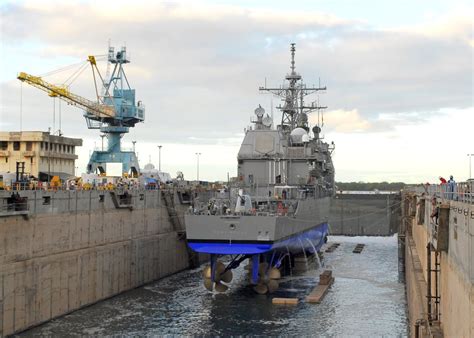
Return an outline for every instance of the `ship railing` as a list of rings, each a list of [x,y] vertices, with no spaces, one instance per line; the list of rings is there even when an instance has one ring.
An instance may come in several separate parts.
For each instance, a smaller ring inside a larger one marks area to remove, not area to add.
[[[442,202],[451,201],[457,201],[470,204],[474,204],[474,180],[469,180],[465,182],[450,182],[443,184],[428,184],[412,185],[405,188],[406,191],[410,191],[415,193],[421,196],[422,195],[427,196],[432,198],[436,198]]]
[[[256,203],[258,206],[245,211],[236,213],[234,210],[236,202],[228,199],[214,199],[213,203],[206,202],[195,205],[194,209],[190,208],[187,212],[188,214],[201,215],[230,216],[243,216],[241,215],[250,216],[294,216],[299,204],[299,199],[284,199],[272,197],[270,198],[263,198],[265,197],[257,198],[253,197],[252,202]]]

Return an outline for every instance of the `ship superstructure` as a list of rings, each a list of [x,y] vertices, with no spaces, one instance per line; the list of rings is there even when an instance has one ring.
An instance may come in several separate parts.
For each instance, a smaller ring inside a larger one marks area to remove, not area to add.
[[[251,262],[251,280],[257,292],[264,293],[276,290],[281,267],[285,260],[291,262],[292,256],[304,252],[317,253],[327,236],[330,201],[334,193],[334,169],[331,156],[335,144],[328,144],[322,139],[319,118],[311,133],[307,113],[325,108],[315,103],[305,106],[304,96],[326,89],[321,87],[307,87],[295,70],[295,45],[291,44],[291,72],[285,77],[287,84],[279,88],[259,88],[281,97],[283,103],[278,107],[282,112],[281,124],[274,129],[272,119],[260,105],[255,111],[256,119],[252,121],[254,125],[247,130],[238,155],[238,181],[206,204],[196,202],[191,212],[185,216],[188,245],[197,252],[211,254],[211,265],[204,270],[204,285],[210,290],[225,291],[228,287],[221,282],[231,282],[232,270],[248,258]],[[231,255],[232,261],[226,265],[218,261],[219,255]]]

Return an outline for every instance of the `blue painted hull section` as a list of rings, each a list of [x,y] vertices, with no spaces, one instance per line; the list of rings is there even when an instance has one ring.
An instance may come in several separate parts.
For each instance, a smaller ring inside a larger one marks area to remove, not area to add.
[[[289,252],[293,254],[301,252],[304,250],[310,252],[318,251],[324,243],[324,239],[328,232],[328,223],[323,223],[307,231],[295,235],[278,242],[270,243],[269,244],[256,242],[254,243],[224,243],[208,241],[210,242],[201,241],[197,242],[189,241],[188,244],[191,249],[199,253],[203,253],[225,255],[231,254],[235,255],[239,254],[250,255],[267,253],[273,251]]]

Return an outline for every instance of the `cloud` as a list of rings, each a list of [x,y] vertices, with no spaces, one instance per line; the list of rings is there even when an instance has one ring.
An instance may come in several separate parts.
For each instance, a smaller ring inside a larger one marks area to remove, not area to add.
[[[320,83],[328,87],[327,93],[320,96],[321,104],[329,106],[330,111],[326,116],[326,126],[343,132],[353,131],[376,132],[389,131],[398,125],[419,123],[447,108],[464,108],[472,106],[472,28],[462,16],[457,15],[419,27],[404,27],[387,30],[376,29],[357,20],[349,20],[314,11],[286,11],[241,8],[236,6],[187,5],[176,3],[119,2],[113,6],[106,1],[96,5],[91,2],[52,2],[48,5],[33,0],[1,6],[2,54],[6,54],[9,63],[2,61],[1,106],[2,129],[11,127],[3,121],[18,121],[20,86],[14,78],[17,71],[24,69],[34,74],[63,66],[62,60],[77,62],[92,54],[104,54],[108,38],[116,46],[125,41],[133,62],[127,67],[128,80],[146,106],[146,121],[132,130],[130,137],[148,141],[189,142],[204,139],[209,143],[235,137],[246,127],[255,107],[260,103],[270,112],[270,97],[259,94],[257,89],[267,77],[267,84],[280,84],[289,67],[289,42],[297,42],[296,67],[308,84]],[[49,98],[35,89],[23,87],[23,126],[46,129],[52,122],[52,104]],[[98,137],[96,132],[87,130],[80,109],[63,106],[63,130],[68,133]],[[71,88],[82,96],[94,97],[91,80],[81,79]],[[50,60],[57,60],[58,64],[52,65]]]
[[[359,132],[366,132],[372,129],[373,125],[367,120],[362,118],[357,109],[351,110],[335,110],[329,111],[323,115],[324,117],[324,122],[328,127],[330,131],[340,132],[344,133]],[[314,115],[310,116],[310,121],[313,125],[317,124],[317,117]]]

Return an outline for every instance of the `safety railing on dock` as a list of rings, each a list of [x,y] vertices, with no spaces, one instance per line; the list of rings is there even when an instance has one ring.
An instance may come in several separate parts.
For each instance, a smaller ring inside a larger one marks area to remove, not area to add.
[[[24,201],[13,202],[11,203],[0,205],[0,218],[1,216],[22,215],[27,215],[29,212],[29,207],[28,203],[25,199]]]
[[[420,195],[424,194],[428,196],[435,197],[441,201],[458,201],[471,204],[474,204],[474,180],[470,180],[466,182],[455,182],[437,185],[433,184],[429,184],[413,185],[407,187],[406,190],[415,192]]]

